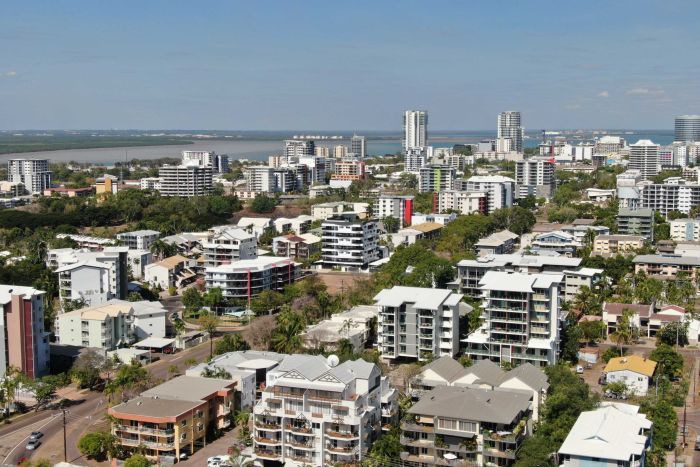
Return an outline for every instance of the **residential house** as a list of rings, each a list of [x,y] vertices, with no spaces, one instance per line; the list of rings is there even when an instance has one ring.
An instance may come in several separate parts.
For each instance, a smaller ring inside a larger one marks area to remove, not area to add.
[[[564,232],[560,230],[536,235],[534,239],[531,243],[531,249],[535,252],[554,252],[561,255],[569,257],[574,256],[577,250],[581,245],[575,238],[573,235]]]
[[[502,230],[479,240],[475,245],[475,247],[479,256],[484,256],[490,254],[507,254],[512,253],[515,247],[515,243],[519,237],[519,236],[508,230]]]
[[[642,332],[647,328],[649,319],[653,313],[653,305],[639,304],[632,304],[613,302],[605,302],[603,305],[602,319],[606,324],[606,331],[608,335],[615,333],[617,329],[617,323],[625,311],[631,312],[630,321],[630,325]]]
[[[656,370],[657,362],[638,355],[630,355],[621,357],[611,358],[608,362],[604,370],[606,383],[624,383],[628,391],[637,396],[646,396],[650,382]]]
[[[164,259],[158,262],[150,264],[145,268],[145,281],[154,286],[158,286],[165,291],[171,286],[179,288],[192,282],[196,279],[196,275],[192,269],[195,265],[195,260],[184,257],[185,256],[176,255]]]

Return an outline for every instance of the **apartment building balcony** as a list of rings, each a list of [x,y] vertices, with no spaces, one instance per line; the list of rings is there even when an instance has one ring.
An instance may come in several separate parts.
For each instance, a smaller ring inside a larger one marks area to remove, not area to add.
[[[282,441],[281,439],[277,438],[269,438],[260,436],[256,436],[253,438],[256,444],[263,445],[276,446],[281,445]]]
[[[337,455],[346,456],[354,456],[357,448],[357,446],[347,446],[333,445],[331,444],[326,446],[326,451]]]
[[[432,464],[434,461],[434,457],[430,455],[416,454],[411,453],[403,450],[400,454],[400,460],[407,462],[413,462],[421,464]]]
[[[301,455],[294,452],[290,450],[291,454],[286,455],[285,458],[293,461],[303,465],[313,465],[315,461],[313,455]]]
[[[261,421],[255,420],[254,423],[254,427],[268,431],[280,431],[282,430],[282,426],[279,422],[267,421]]]
[[[485,457],[492,457],[500,459],[505,459],[514,460],[516,457],[516,451],[513,449],[500,450],[495,448],[484,447],[483,452]]]
[[[327,429],[325,432],[326,436],[331,439],[348,441],[359,440],[359,433],[348,430],[339,430]]]
[[[290,425],[288,428],[290,432],[296,435],[308,437],[313,437],[315,436],[313,431],[311,427],[307,426],[298,426]]]
[[[141,439],[127,438],[119,438],[120,443],[124,446],[131,446],[135,447],[142,446],[158,450],[169,450],[174,449],[176,443],[172,442],[159,442],[149,441]]]
[[[271,450],[259,448],[255,448],[254,453],[256,457],[261,459],[277,461],[281,459],[281,450]]]
[[[114,427],[115,430],[130,433],[144,433],[159,436],[163,436],[167,437],[174,436],[174,429],[172,428],[163,429],[146,427],[142,426],[132,425],[115,424]]]
[[[295,449],[306,451],[315,451],[316,447],[314,442],[305,440],[297,439],[291,439],[287,441],[286,445],[293,447]]]
[[[400,436],[400,443],[405,446],[424,447],[433,447],[434,441],[432,436],[428,439],[424,439],[404,436]]]
[[[420,432],[429,433],[434,433],[434,425],[420,424],[416,422],[402,422],[400,426],[401,430],[404,431]]]

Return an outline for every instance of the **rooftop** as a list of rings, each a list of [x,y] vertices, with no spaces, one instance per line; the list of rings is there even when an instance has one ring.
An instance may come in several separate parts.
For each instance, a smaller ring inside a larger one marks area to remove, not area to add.
[[[201,401],[220,391],[228,392],[233,389],[235,383],[231,381],[223,379],[186,376],[178,376],[142,393],[141,396],[146,397],[151,397],[156,396],[162,399],[166,399],[188,401]]]
[[[215,267],[208,267],[205,271],[216,273],[228,273],[240,271],[262,271],[269,268],[292,265],[297,265],[300,263],[296,263],[287,257],[265,256],[260,256],[259,258],[240,260],[227,264]]]
[[[11,299],[11,295],[23,295],[29,297],[40,294],[45,294],[45,292],[33,288],[33,287],[10,285],[0,285],[0,304],[4,304],[8,303]]]
[[[121,404],[115,406],[110,409],[111,413],[116,415],[117,417],[126,415],[146,417],[165,418],[176,417],[182,414],[197,408],[202,404],[202,401],[162,399],[158,398],[139,396]]]
[[[618,371],[630,371],[644,375],[648,377],[652,377],[655,371],[657,364],[655,361],[636,355],[632,355],[628,356],[620,357],[610,359],[604,370],[607,373]]]
[[[168,269],[173,269],[182,263],[190,260],[180,255],[176,255],[164,259],[156,263],[151,264],[156,265],[164,267]]]
[[[700,257],[696,256],[686,256],[671,254],[659,254],[655,255],[651,254],[652,255],[638,255],[633,258],[633,263],[638,264],[678,265],[700,267]]]
[[[108,317],[116,317],[122,314],[129,314],[132,310],[131,303],[119,301],[117,304],[113,302],[99,305],[92,307],[88,307],[60,314],[59,317],[79,317],[83,320],[98,320],[103,321]]]
[[[385,289],[379,292],[374,298],[377,305],[384,306],[397,307],[404,303],[414,303],[416,308],[436,310],[443,305],[456,305],[462,299],[463,295],[454,293],[450,290],[400,286],[395,286],[390,289]]]
[[[486,272],[479,283],[480,289],[529,293],[533,293],[537,289],[542,289],[551,287],[551,285],[563,282],[563,275],[559,274],[533,274],[490,270]]]
[[[514,240],[518,238],[518,235],[513,233],[508,230],[502,230],[504,231],[496,232],[478,241],[475,246],[479,247],[498,246],[510,240]]]
[[[417,224],[411,226],[411,229],[424,233],[428,233],[440,230],[440,229],[444,228],[444,225],[438,223],[430,222],[423,223]]]

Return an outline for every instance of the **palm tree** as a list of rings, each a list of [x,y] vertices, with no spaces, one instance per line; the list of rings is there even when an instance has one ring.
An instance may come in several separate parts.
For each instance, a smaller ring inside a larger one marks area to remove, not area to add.
[[[621,316],[617,322],[616,331],[610,335],[611,340],[616,343],[621,357],[622,355],[622,349],[623,345],[629,345],[634,336],[634,331],[632,323],[631,324],[632,311],[628,309],[624,309]]]
[[[294,353],[302,347],[302,341],[300,335],[304,328],[304,320],[302,316],[290,311],[280,313],[278,320],[278,325],[271,339],[272,346],[275,351],[282,353]]]
[[[183,348],[182,337],[185,332],[186,328],[185,323],[183,320],[178,318],[173,320],[173,325],[176,335],[176,337],[178,341],[178,346]]]
[[[233,467],[248,467],[253,465],[253,460],[245,456],[241,455],[235,456],[229,456],[229,464]]]
[[[219,318],[215,314],[203,312],[199,318],[199,322],[200,328],[208,334],[210,342],[210,359],[213,358],[213,336],[220,322]]]
[[[247,426],[249,422],[250,416],[250,412],[249,412],[245,410],[240,410],[242,411],[239,411],[235,414],[234,421],[237,426]]]

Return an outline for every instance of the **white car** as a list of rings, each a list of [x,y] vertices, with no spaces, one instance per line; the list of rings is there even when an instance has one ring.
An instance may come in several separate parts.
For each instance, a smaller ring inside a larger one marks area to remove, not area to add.
[[[207,461],[207,467],[220,467],[228,464],[229,460],[229,456],[227,455],[216,455],[218,456],[213,456],[208,458]]]

